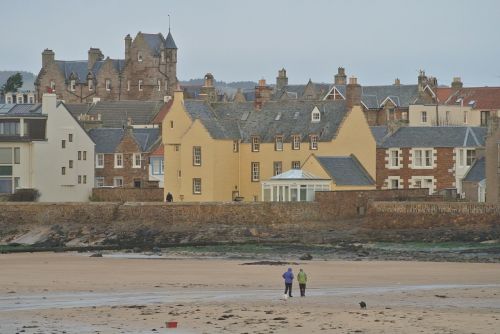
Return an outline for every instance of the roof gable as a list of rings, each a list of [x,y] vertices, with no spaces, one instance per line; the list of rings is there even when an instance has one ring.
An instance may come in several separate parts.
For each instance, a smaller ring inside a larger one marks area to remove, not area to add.
[[[332,178],[335,184],[339,186],[368,186],[373,185],[376,183],[353,154],[349,156],[320,156],[316,157],[317,160],[324,169]]]

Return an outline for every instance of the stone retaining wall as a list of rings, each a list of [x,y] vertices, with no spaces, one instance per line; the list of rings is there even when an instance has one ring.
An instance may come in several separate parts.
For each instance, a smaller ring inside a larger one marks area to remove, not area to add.
[[[163,202],[163,188],[93,188],[92,193],[93,200],[97,201],[108,202]]]

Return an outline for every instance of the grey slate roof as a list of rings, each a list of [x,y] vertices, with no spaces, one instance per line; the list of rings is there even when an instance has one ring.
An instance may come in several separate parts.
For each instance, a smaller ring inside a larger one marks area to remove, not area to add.
[[[120,143],[125,133],[126,129],[120,128],[96,128],[89,131],[89,135],[96,145],[95,150],[96,153],[115,153],[117,147]],[[132,133],[136,141],[142,150],[142,152],[148,152],[160,135],[160,128],[152,128],[150,129],[132,129]]]
[[[67,82],[70,78],[71,74],[73,73],[78,77],[77,82],[86,82],[87,76],[91,71],[94,76],[98,74],[102,66],[107,60],[100,60],[96,62],[91,70],[89,72],[88,65],[88,60],[73,61],[55,60],[56,63],[63,74]],[[114,67],[118,72],[122,71],[125,65],[125,59],[111,59],[112,63]]]
[[[177,49],[177,47],[170,31],[169,32],[167,36],[165,42],[166,48],[171,49]]]
[[[392,134],[386,137],[378,146],[383,148],[398,147],[453,147],[480,147],[484,146],[487,128],[483,127],[439,126],[427,127],[402,127]]]
[[[273,95],[273,100],[277,100],[281,99],[283,95],[287,95],[288,99],[303,99],[305,90],[307,86],[307,84],[303,85],[289,85],[285,86],[279,91],[275,92],[274,97]],[[317,100],[322,99],[324,95],[328,92],[330,88],[330,84],[319,83],[315,83],[311,82],[317,95]]]
[[[479,182],[485,179],[486,177],[485,171],[486,167],[486,161],[485,157],[480,157],[482,158],[477,159],[470,168],[463,180],[466,181],[475,182]]]
[[[373,179],[362,166],[354,155],[349,156],[318,157],[316,158],[319,162],[332,178],[335,184],[343,186],[343,185],[364,186],[373,185],[376,183]]]
[[[383,140],[388,133],[388,129],[387,126],[371,126],[370,129],[374,137],[377,144],[377,145],[381,144]]]
[[[42,116],[42,111],[41,104],[0,104],[0,117],[5,116],[5,117],[18,116]]]
[[[249,142],[252,136],[258,136],[262,142],[274,142],[276,135],[283,135],[285,143],[291,141],[291,135],[300,135],[303,141],[308,141],[310,133],[318,135],[320,141],[330,141],[335,138],[340,125],[348,112],[344,101],[271,101],[264,104],[261,110],[255,110],[253,102],[235,103],[217,103],[209,104],[203,101],[185,100],[184,105],[186,110],[192,119],[199,119],[214,139],[240,139],[244,142]],[[316,106],[321,113],[321,121],[316,123],[311,122],[311,113]]]
[[[101,115],[102,127],[119,128],[127,125],[128,119],[131,118],[134,125],[144,125],[151,124],[153,119],[165,103],[161,101],[104,101],[93,104],[68,104],[67,107],[74,116],[77,117],[81,114],[85,114],[97,116],[99,114]]]
[[[418,97],[418,85],[384,85],[380,86],[361,86],[362,90],[362,95],[361,100],[366,107],[370,109],[379,109],[384,101],[389,98],[399,107],[408,108],[410,104],[413,104]],[[346,85],[336,85],[334,86],[345,98],[346,90]]]

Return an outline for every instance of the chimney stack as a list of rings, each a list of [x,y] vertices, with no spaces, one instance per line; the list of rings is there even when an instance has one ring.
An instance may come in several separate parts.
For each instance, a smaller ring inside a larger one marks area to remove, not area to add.
[[[400,86],[400,79],[398,78],[396,78],[394,84],[396,86]]]
[[[55,54],[52,50],[48,49],[45,49],[42,53],[42,67],[44,68],[49,64],[54,62],[55,58]]]
[[[457,90],[463,88],[463,84],[460,77],[454,77],[452,82],[451,84],[451,88],[455,90]]]
[[[132,38],[131,38],[130,34],[127,34],[125,38],[124,37],[125,43],[125,60],[128,60],[130,57],[130,50],[132,42]]]
[[[211,103],[217,101],[217,96],[214,84],[214,77],[211,73],[207,73],[204,77],[204,84],[201,88],[200,94],[200,98]]]
[[[427,84],[427,78],[424,70],[420,70],[419,72],[418,81],[418,90],[421,92],[423,92],[424,89]]]
[[[261,109],[263,104],[266,102],[270,101],[272,96],[272,90],[266,83],[266,79],[262,79],[258,81],[258,86],[255,87],[255,98],[254,107],[259,110]]]
[[[349,82],[346,87],[346,104],[348,108],[349,109],[350,109],[354,106],[359,105],[361,105],[361,85],[358,84],[357,79],[356,77],[349,77]]]
[[[345,69],[344,67],[340,67],[338,68],[338,72],[334,77],[334,84],[337,85],[346,85],[347,81],[347,77],[345,73]]]
[[[94,66],[96,62],[101,60],[105,57],[104,56],[100,50],[99,48],[93,48],[91,47],[88,52],[88,70],[91,70]]]
[[[278,76],[276,79],[276,90],[279,91],[288,85],[288,79],[286,73],[286,71],[283,67],[282,69],[278,71]]]

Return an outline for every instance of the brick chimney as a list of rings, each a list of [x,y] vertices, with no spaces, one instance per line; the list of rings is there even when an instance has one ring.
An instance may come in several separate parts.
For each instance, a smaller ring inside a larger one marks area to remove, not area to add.
[[[265,102],[267,102],[271,100],[272,94],[272,89],[266,84],[266,80],[265,79],[261,79],[258,84],[255,88],[255,98],[254,105],[255,109],[260,110]]]
[[[52,51],[54,50],[46,49],[42,52],[42,67],[44,68],[49,64],[54,62],[55,58],[55,53]]]
[[[344,67],[340,67],[338,68],[338,72],[334,77],[334,84],[337,85],[346,85],[347,81],[347,77],[345,73],[345,69]]]
[[[288,85],[288,79],[286,73],[286,71],[283,67],[282,69],[278,71],[278,76],[276,79],[276,90],[279,91],[284,87]]]
[[[455,90],[457,90],[463,88],[463,84],[460,77],[454,77],[452,82],[451,84],[451,88]]]
[[[424,70],[420,70],[419,72],[418,81],[418,88],[419,92],[423,92],[424,89],[427,84],[427,78]]]
[[[400,79],[398,78],[396,78],[394,84],[394,86],[400,86],[401,82],[400,84]]]
[[[201,88],[200,94],[200,98],[211,103],[217,101],[217,97],[216,90],[214,84],[214,77],[211,73],[207,73],[204,77],[204,84]]]
[[[130,57],[130,50],[132,43],[132,39],[130,35],[131,34],[127,34],[124,39],[125,43],[125,60],[128,60]]]
[[[91,70],[94,66],[96,62],[101,60],[105,57],[104,56],[100,50],[99,48],[93,48],[91,47],[88,52],[88,70]]]
[[[357,78],[355,77],[349,77],[349,82],[346,87],[346,104],[348,109],[350,109],[354,106],[359,105],[361,105],[361,94],[362,90],[360,85],[357,82]]]

